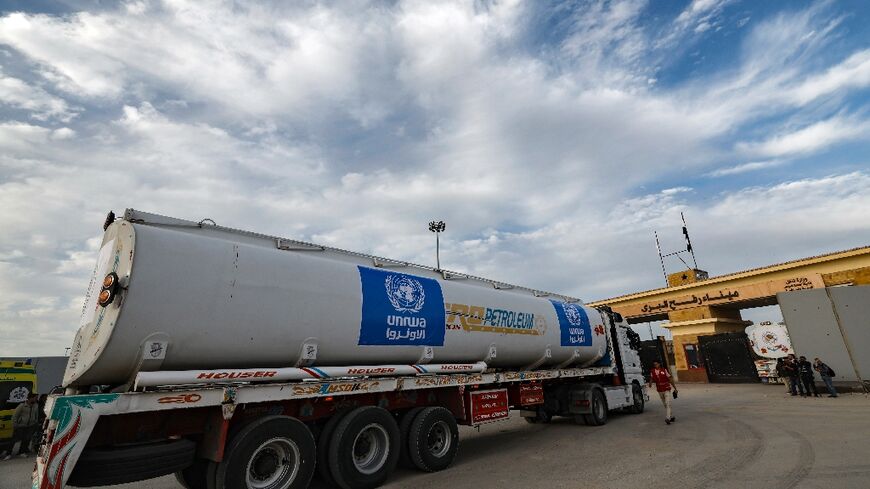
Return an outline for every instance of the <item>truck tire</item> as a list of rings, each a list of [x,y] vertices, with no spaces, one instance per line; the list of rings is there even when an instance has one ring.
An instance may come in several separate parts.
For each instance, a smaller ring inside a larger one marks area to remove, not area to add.
[[[167,475],[184,469],[194,462],[196,445],[192,440],[181,439],[162,442],[139,445],[84,449],[69,478],[68,485],[76,487],[93,487],[135,482]]]
[[[399,465],[405,468],[416,468],[410,456],[410,451],[409,436],[411,428],[411,425],[415,417],[425,408],[421,407],[415,407],[403,414],[399,422],[400,438],[400,448]]]
[[[458,447],[459,437],[457,424],[452,412],[442,407],[429,407],[422,410],[415,418],[412,424],[409,439],[409,453],[416,467],[427,472],[439,471],[448,467],[454,460]]]
[[[639,414],[643,413],[645,405],[643,390],[641,386],[635,382],[632,384],[632,388],[633,404],[629,408],[629,413],[634,414]]]
[[[306,425],[297,419],[285,416],[265,416],[248,424],[230,440],[225,451],[224,460],[217,465],[214,489],[301,489],[307,487],[314,473],[316,448],[314,438]]]
[[[175,472],[176,480],[186,489],[211,489],[209,486],[209,472],[213,472],[216,468],[216,463],[210,460],[204,459],[197,459],[189,466],[179,471]],[[212,473],[212,481],[214,479]]]
[[[320,431],[317,441],[317,472],[323,482],[330,486],[334,486],[335,482],[330,471],[328,458],[329,456],[329,443],[337,425],[350,411],[348,408],[337,412],[332,416],[328,420]]]
[[[592,390],[591,397],[591,413],[584,415],[584,419],[587,425],[594,426],[600,426],[606,424],[608,416],[608,410],[605,396],[601,390],[596,388]]]
[[[394,469],[398,460],[400,435],[398,426],[393,416],[383,408],[372,406],[364,406],[355,409],[346,415],[337,425],[329,443],[329,467],[336,484],[344,489],[370,489],[380,486],[388,477]]]

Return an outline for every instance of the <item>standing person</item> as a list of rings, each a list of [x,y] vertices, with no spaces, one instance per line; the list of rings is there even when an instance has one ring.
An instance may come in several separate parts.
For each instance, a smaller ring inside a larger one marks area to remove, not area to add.
[[[790,391],[792,396],[796,396],[799,392],[802,397],[806,395],[800,381],[799,369],[794,354],[789,354],[784,363],[783,369],[785,370],[790,386]]]
[[[817,357],[814,360],[814,364],[813,368],[818,371],[829,393],[829,397],[837,398],[838,396],[837,392],[832,383],[832,379],[835,375],[835,371]]]
[[[775,370],[777,374],[778,379],[782,381],[782,383],[786,385],[786,392],[789,393],[791,392],[791,388],[784,368],[785,358],[777,358]]]
[[[816,388],[812,364],[807,360],[805,356],[800,356],[798,363],[797,363],[801,381],[807,396],[821,397]]]
[[[654,381],[658,393],[663,404],[666,410],[666,417],[665,422],[669,425],[676,420],[672,415],[671,400],[671,388],[673,387],[674,396],[677,390],[670,373],[668,369],[663,368],[658,361],[653,363],[653,367],[650,373],[650,382],[647,383],[649,388]]]
[[[30,452],[30,445],[35,431],[39,422],[39,417],[38,396],[32,392],[28,397],[26,401],[18,405],[15,410],[12,417],[13,431],[13,446],[12,451],[5,459],[11,458],[14,454],[14,444],[19,441],[20,445],[19,452],[21,457],[26,457]]]

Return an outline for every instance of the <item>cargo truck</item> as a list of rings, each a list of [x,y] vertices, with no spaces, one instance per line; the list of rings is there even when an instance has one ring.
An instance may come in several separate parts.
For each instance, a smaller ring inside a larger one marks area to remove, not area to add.
[[[590,426],[604,425],[613,410],[641,413],[647,399],[638,353],[639,339],[619,315],[606,308],[593,309],[574,298],[467,275],[276,237],[219,226],[207,219],[195,222],[129,210],[120,219],[110,214],[64,378],[64,393],[48,397],[44,438],[33,475],[34,489],[99,486],[142,480],[174,473],[181,485],[189,489],[283,489],[308,487],[315,474],[328,484],[343,488],[375,488],[386,481],[398,463],[428,472],[446,469],[458,454],[460,424],[473,426],[506,419],[514,409],[532,423],[545,423],[560,415]]]

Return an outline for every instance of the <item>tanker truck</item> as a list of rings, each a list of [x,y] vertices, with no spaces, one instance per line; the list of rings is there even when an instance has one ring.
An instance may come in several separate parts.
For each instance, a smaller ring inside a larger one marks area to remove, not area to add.
[[[63,391],[48,397],[43,438],[33,476],[33,489],[102,486],[136,481],[173,474],[186,489],[292,489],[308,487],[314,477],[341,489],[379,487],[399,464],[429,472],[447,469],[457,455],[460,425],[474,426],[506,419],[513,409],[531,423],[546,423],[558,415],[589,426],[604,426],[611,411],[642,413],[647,398],[638,354],[639,338],[616,313],[607,308],[590,309],[578,299],[468,275],[298,241],[219,226],[210,220],[188,221],[128,209],[120,219],[110,212],[63,381]]]

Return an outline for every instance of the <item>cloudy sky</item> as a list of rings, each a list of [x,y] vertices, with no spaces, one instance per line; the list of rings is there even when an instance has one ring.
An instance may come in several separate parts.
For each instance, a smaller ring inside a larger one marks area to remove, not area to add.
[[[226,1],[6,1],[0,18],[0,355],[60,355],[72,340],[107,210],[137,209],[275,234],[426,264],[434,263],[434,245],[427,221],[443,218],[442,264],[447,268],[593,300],[663,285],[653,237],[657,229],[667,250],[682,246],[680,211],[686,214],[700,266],[715,275],[870,243],[870,9],[865,2],[648,1],[530,2],[230,2]]]

